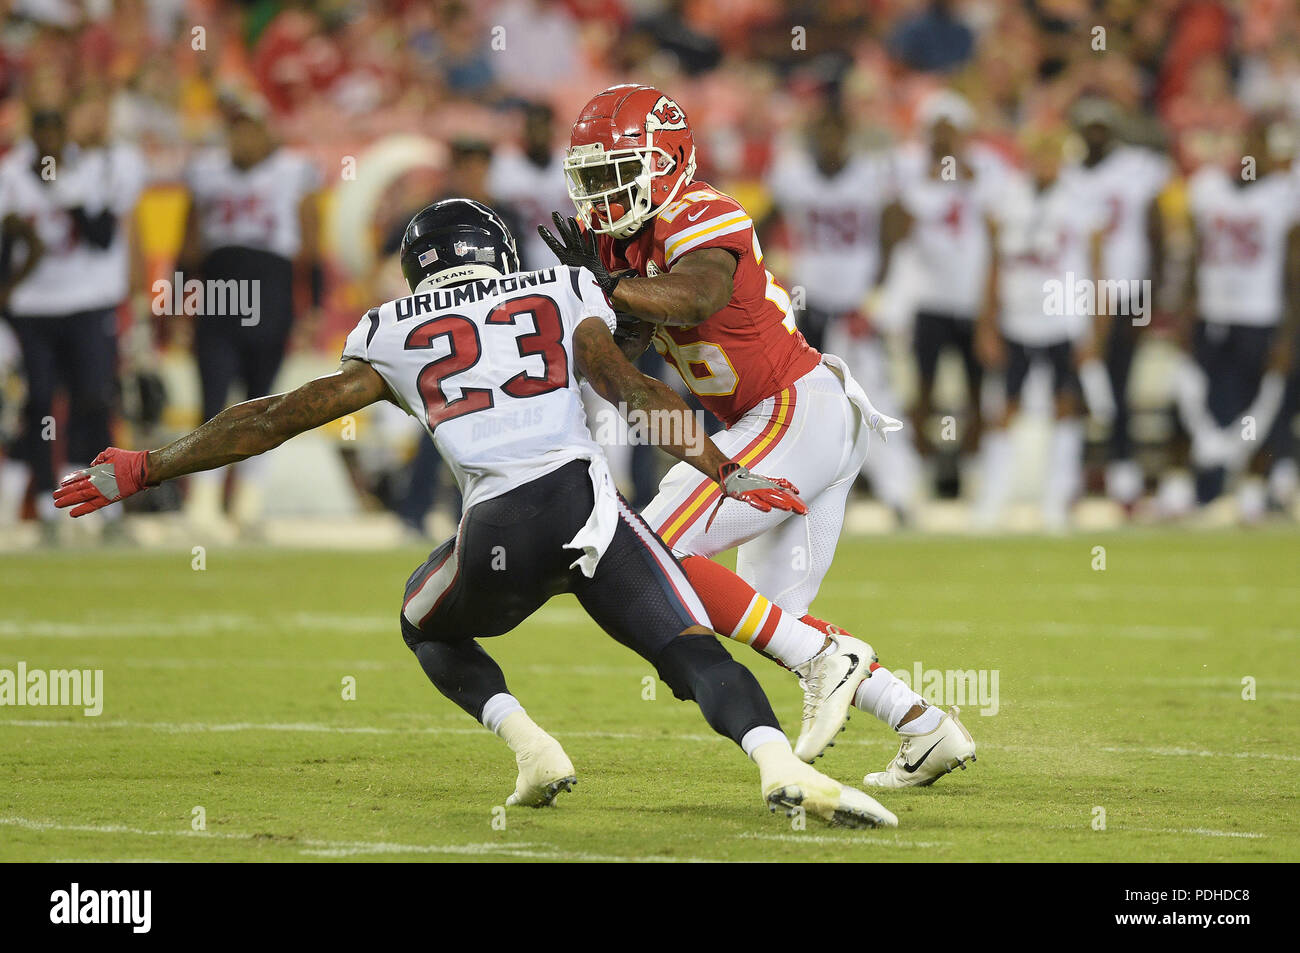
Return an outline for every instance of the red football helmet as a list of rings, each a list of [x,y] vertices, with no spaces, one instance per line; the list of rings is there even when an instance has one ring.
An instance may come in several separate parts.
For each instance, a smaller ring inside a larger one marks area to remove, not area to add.
[[[647,86],[628,84],[608,88],[589,101],[572,128],[570,144],[564,163],[569,194],[577,209],[579,218],[598,233],[609,233],[618,238],[629,238],[674,200],[682,187],[691,181],[696,167],[693,136],[683,109],[660,90]]]

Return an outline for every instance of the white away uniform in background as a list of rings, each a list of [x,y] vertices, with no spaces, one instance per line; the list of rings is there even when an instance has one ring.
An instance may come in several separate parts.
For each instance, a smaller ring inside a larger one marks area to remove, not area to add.
[[[1300,219],[1295,178],[1275,172],[1245,184],[1218,168],[1208,166],[1195,173],[1189,184],[1189,203],[1198,243],[1196,289],[1199,320],[1193,344],[1195,362],[1201,373],[1185,370],[1180,383],[1179,403],[1183,421],[1192,437],[1192,458],[1197,467],[1197,499],[1204,505],[1224,490],[1227,472],[1243,468],[1260,448],[1273,452],[1275,464],[1289,453],[1286,414],[1281,412],[1286,387],[1281,374],[1266,373],[1276,331],[1287,305],[1284,285],[1289,234]],[[1259,440],[1241,441],[1241,421],[1245,415],[1253,418]]]
[[[1080,398],[1081,388],[1075,365],[1075,342],[1088,331],[1096,307],[1075,296],[1079,288],[1087,288],[1093,276],[1090,261],[1093,238],[1103,224],[1099,209],[1064,177],[1041,190],[1023,173],[1011,177],[996,217],[999,227],[1001,331],[1006,340],[1005,390],[1008,401],[1019,400],[1031,366],[1044,363],[1051,372],[1053,394]],[[1043,520],[1048,529],[1061,530],[1068,524],[1069,510],[1082,485],[1083,422],[1077,413],[1054,420],[1047,452],[1047,473],[1042,492]],[[1007,430],[989,430],[983,442],[983,479],[974,519],[985,529],[997,525],[1018,469]]]
[[[574,460],[588,460],[597,502],[590,521],[573,543],[583,549],[583,569],[589,576],[614,531],[617,518],[616,496],[602,453],[588,432],[573,359],[572,336],[583,319],[598,316],[614,331],[616,317],[589,271],[559,267],[416,293],[370,310],[347,338],[342,358],[365,360],[379,372],[406,410],[424,424],[461,487],[465,510],[540,477]]]
[[[1116,145],[1092,167],[1082,163],[1067,168],[1063,174],[1088,201],[1102,209],[1102,242],[1099,278],[1116,282],[1118,310],[1113,314],[1107,340],[1098,344],[1103,347],[1114,407],[1106,477],[1108,493],[1123,504],[1133,504],[1142,491],[1143,472],[1133,458],[1128,395],[1129,381],[1140,330],[1150,318],[1154,291],[1137,291],[1144,286],[1135,283],[1152,280],[1151,244],[1148,235],[1148,213],[1152,203],[1168,183],[1172,173],[1171,162],[1154,151],[1130,145]]]
[[[186,169],[185,181],[197,208],[203,249],[208,252],[225,247],[239,247],[269,252],[286,259],[297,256],[301,242],[299,210],[303,198],[320,187],[320,177],[314,166],[305,157],[286,149],[280,149],[251,168],[242,171],[234,165],[227,151],[214,149],[197,156]]]
[[[563,167],[564,151],[555,151],[547,165],[538,166],[518,148],[498,150],[494,153],[488,176],[488,192],[496,200],[510,206],[516,214],[520,228],[519,243],[523,266],[530,269],[538,269],[556,264],[555,256],[536,231],[539,224],[553,229],[551,214],[556,211],[571,215],[572,203],[568,195]]]
[[[856,153],[841,170],[828,176],[819,168],[813,156],[805,150],[790,150],[777,157],[767,183],[792,234],[791,285],[802,289],[806,307],[802,316],[805,334],[813,346],[840,357],[880,411],[901,418],[903,410],[890,381],[888,356],[878,330],[869,326],[860,310],[879,277],[881,218],[894,193],[894,171],[890,158],[882,153]],[[908,509],[919,464],[910,440],[896,440],[867,455],[861,469],[880,498],[895,510]]]
[[[1062,176],[1083,194],[1087,203],[1098,205],[1102,232],[1101,278],[1121,280],[1149,278],[1151,270],[1150,251],[1146,230],[1146,214],[1150,204],[1169,182],[1173,171],[1169,159],[1142,147],[1119,145],[1094,166],[1073,165],[1063,171]]]
[[[1280,173],[1265,175],[1259,181],[1243,185],[1218,168],[1206,166],[1193,175],[1188,186],[1189,206],[1201,243],[1195,278],[1200,319],[1217,324],[1275,327],[1284,309],[1283,279],[1287,234],[1297,221],[1297,192],[1292,178]]]
[[[804,289],[808,306],[833,314],[857,310],[876,279],[879,268],[881,215],[892,196],[893,180],[890,162],[884,155],[860,154],[852,156],[844,168],[830,176],[825,175],[809,153],[794,150],[778,157],[769,176],[769,189],[792,233],[791,283]]]
[[[8,304],[10,313],[22,316],[60,316],[105,308],[118,302],[108,299],[96,284],[85,280],[84,238],[80,236],[70,210],[79,206],[93,212],[98,190],[86,175],[90,168],[75,147],[70,146],[57,166],[51,158],[39,174],[33,167],[38,155],[31,142],[21,142],[0,163],[0,202],[6,214],[13,213],[28,220],[44,245],[44,253],[34,270],[13,288]],[[50,169],[48,180],[43,178],[45,168]]]
[[[1039,192],[1026,175],[1011,176],[994,220],[999,224],[1001,329],[1010,341],[1028,347],[1044,347],[1076,340],[1088,329],[1091,314],[1074,306],[1074,289],[1093,278],[1090,265],[1090,243],[1094,234],[1104,225],[1102,211],[1063,177]],[[1062,308],[1054,308],[1048,293],[1048,283],[1060,283]]]
[[[987,225],[988,216],[996,214],[1007,169],[990,149],[972,146],[966,159],[972,172],[972,178],[943,179],[932,176],[929,150],[914,146],[900,151],[897,167],[898,201],[914,220],[909,238],[920,275],[916,295],[916,311],[944,315],[972,321],[983,306],[990,255]]]
[[[148,178],[148,165],[141,151],[132,144],[115,143],[82,152],[83,173],[87,188],[95,191],[87,205],[91,212],[110,211],[118,218],[112,242],[107,249],[88,248],[84,251],[83,280],[101,290],[107,305],[116,305],[127,298],[130,275],[129,244],[130,221]]]

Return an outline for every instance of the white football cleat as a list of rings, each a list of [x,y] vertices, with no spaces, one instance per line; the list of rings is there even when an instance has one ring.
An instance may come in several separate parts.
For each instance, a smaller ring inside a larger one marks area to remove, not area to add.
[[[788,758],[780,766],[762,772],[761,780],[764,799],[773,813],[780,807],[791,817],[800,809],[825,821],[830,825],[857,828],[898,827],[897,817],[864,792],[845,786],[796,759]]]
[[[576,773],[572,763],[557,741],[546,733],[539,731],[536,743],[531,743],[515,755],[519,770],[515,792],[507,798],[506,806],[545,807],[551,805],[561,792],[569,792],[577,782]]]
[[[927,786],[958,767],[965,769],[967,761],[976,761],[976,746],[969,732],[959,720],[960,709],[954,705],[949,711],[944,713],[938,726],[926,734],[910,734],[899,731],[902,738],[899,752],[883,771],[867,774],[864,778],[864,786],[895,788]]]
[[[800,760],[810,763],[821,756],[847,722],[857,688],[870,674],[870,666],[877,658],[870,645],[845,633],[831,634],[832,645],[821,654],[793,669],[804,691],[804,702],[800,733],[793,750]]]

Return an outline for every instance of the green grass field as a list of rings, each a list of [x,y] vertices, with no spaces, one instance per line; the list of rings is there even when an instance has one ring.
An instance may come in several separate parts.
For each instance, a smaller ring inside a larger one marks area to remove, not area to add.
[[[897,831],[800,830],[762,807],[754,768],[732,744],[712,736],[694,706],[675,701],[662,684],[645,700],[649,665],[606,638],[569,599],[556,600],[514,633],[489,644],[533,718],[563,741],[581,776],[577,789],[544,811],[500,808],[514,784],[514,761],[505,745],[435,693],[397,633],[397,605],[407,573],[425,556],[415,549],[380,553],[211,548],[204,571],[193,571],[190,552],[76,551],[0,556],[0,667],[103,669],[105,710],[97,719],[70,708],[0,707],[0,860],[911,860],[1292,860],[1299,856],[1300,536],[1289,533],[1135,533],[989,540],[898,537],[845,541],[815,610],[871,642],[888,667],[997,670],[1000,709],[986,718],[970,705],[962,716],[979,745],[978,763],[928,789],[879,794],[901,820]],[[851,784],[884,765],[895,749],[892,733],[859,712],[819,767]],[[741,647],[789,731],[796,731],[800,697],[794,678]],[[1097,545],[1105,547],[1106,571],[1092,569]],[[191,829],[195,807],[204,808],[206,830]],[[342,698],[347,676],[355,678],[356,700]],[[1247,676],[1255,679],[1255,700],[1242,699]]]

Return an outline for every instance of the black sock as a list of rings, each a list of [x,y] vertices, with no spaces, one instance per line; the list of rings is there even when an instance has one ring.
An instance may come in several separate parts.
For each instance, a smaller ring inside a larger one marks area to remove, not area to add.
[[[477,720],[481,720],[482,711],[488,700],[498,693],[509,693],[503,673],[497,664],[475,640],[452,642],[421,641],[412,647],[426,674],[438,690]]]
[[[780,728],[767,698],[754,676],[747,668],[734,660],[712,635],[682,635],[676,639],[654,660],[660,676],[679,699],[696,701],[707,722],[717,732],[739,744],[748,731],[761,726]]]

